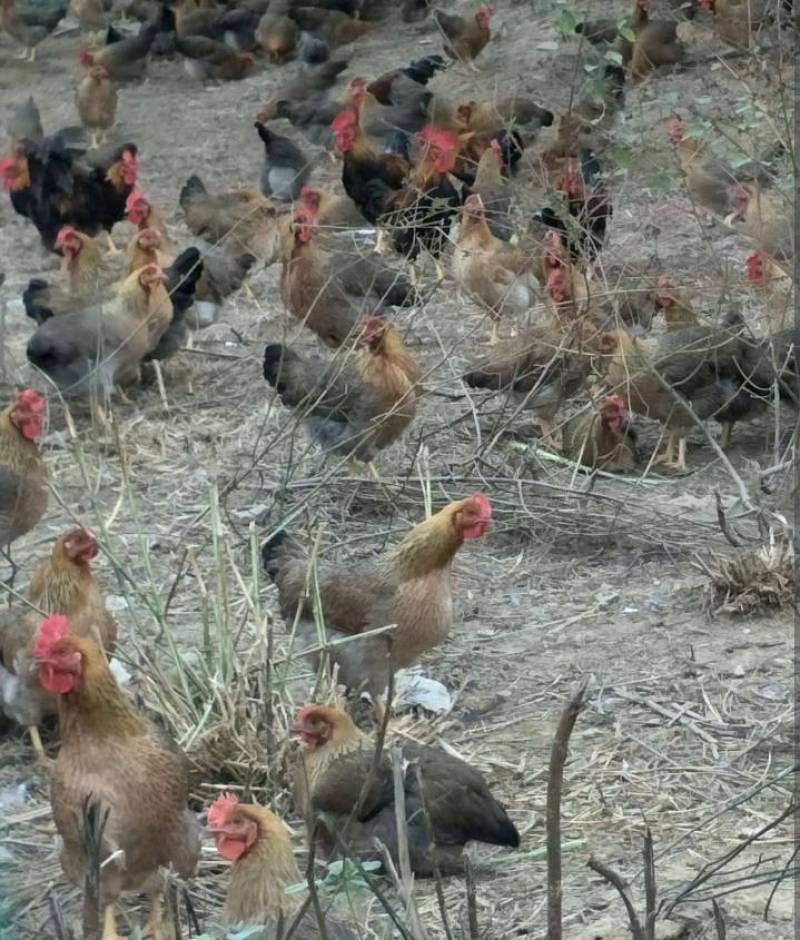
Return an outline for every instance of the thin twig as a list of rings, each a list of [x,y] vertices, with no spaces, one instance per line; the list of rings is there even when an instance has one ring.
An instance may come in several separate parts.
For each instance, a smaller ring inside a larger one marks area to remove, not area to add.
[[[637,914],[629,895],[628,887],[620,876],[606,865],[591,857],[588,862],[588,867],[597,873],[616,889],[624,903],[629,919],[633,940],[645,940],[645,935]]]

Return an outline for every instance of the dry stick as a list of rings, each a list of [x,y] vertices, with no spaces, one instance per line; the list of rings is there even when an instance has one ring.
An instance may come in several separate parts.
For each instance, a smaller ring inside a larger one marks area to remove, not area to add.
[[[726,940],[726,927],[724,917],[720,907],[716,900],[712,898],[712,907],[717,935],[718,940]]]
[[[82,920],[84,940],[100,940],[103,927],[103,913],[100,908],[100,889],[101,855],[103,835],[109,816],[109,810],[102,811],[99,802],[87,797],[82,801],[80,833],[81,850],[86,863]]]
[[[433,833],[433,828],[425,794],[422,775],[419,765],[415,764],[413,768],[418,788],[425,829],[426,844],[431,848],[432,868],[434,877],[435,891],[446,940],[453,940],[446,909],[446,902],[444,894],[443,880],[435,845],[435,841]]]
[[[308,858],[305,875],[309,893],[310,900],[317,923],[321,940],[328,940],[328,936],[325,921],[325,916],[320,903],[314,872],[316,849],[316,826],[310,834]]]
[[[651,830],[648,825],[645,833],[643,849],[644,872],[646,903],[646,918],[644,932],[644,940],[656,940],[655,924],[657,911],[656,903],[657,899],[657,888],[654,861],[653,842]]]
[[[65,922],[63,912],[57,897],[51,890],[48,894],[48,904],[50,911],[50,916],[55,932],[55,940],[73,940],[73,936]]]
[[[561,853],[561,801],[564,766],[567,757],[569,740],[576,720],[584,705],[584,698],[589,680],[585,677],[562,712],[553,742],[550,759],[547,792],[546,817],[546,830],[548,885],[548,921],[547,940],[562,940],[562,876]]]
[[[465,855],[464,864],[468,924],[469,934],[469,940],[479,940],[480,934],[477,913],[477,906],[476,887],[474,873],[474,869],[471,859]]]
[[[425,937],[414,897],[414,879],[410,859],[408,832],[408,824],[406,814],[403,756],[401,748],[393,747],[391,754],[394,788],[395,814],[397,830],[397,850],[401,881],[400,885],[407,916],[413,935],[420,940]]]
[[[627,886],[620,876],[607,866],[591,857],[587,863],[589,867],[600,875],[617,890],[625,905],[628,914],[633,940],[646,940],[643,929],[629,895]]]
[[[764,908],[763,918],[766,923],[768,920],[769,910],[773,898],[779,886],[783,880],[792,863],[800,851],[800,844],[798,844],[788,860],[780,876],[776,881],[770,893]]]

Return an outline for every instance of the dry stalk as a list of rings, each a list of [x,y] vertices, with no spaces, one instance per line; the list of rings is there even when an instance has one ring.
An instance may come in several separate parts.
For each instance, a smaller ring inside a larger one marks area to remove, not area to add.
[[[646,936],[631,899],[628,888],[620,875],[604,864],[592,857],[588,861],[588,866],[616,889],[624,903],[628,916],[633,940],[646,940]]]

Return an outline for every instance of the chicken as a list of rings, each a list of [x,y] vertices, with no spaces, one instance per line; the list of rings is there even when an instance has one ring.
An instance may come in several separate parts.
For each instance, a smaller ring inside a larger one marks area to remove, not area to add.
[[[118,39],[95,51],[82,51],[78,56],[80,63],[88,69],[96,65],[102,65],[106,70],[111,81],[122,82],[138,81],[144,78],[147,68],[147,58],[158,31],[158,23],[147,23],[142,26],[136,35]]]
[[[677,33],[677,21],[673,19],[649,19],[650,0],[637,0],[637,8],[643,12],[645,23],[637,30],[630,61],[630,74],[634,81],[641,80],[654,70],[662,66],[678,64],[684,57],[684,46]]]
[[[504,164],[500,143],[493,139],[490,146],[485,150],[478,163],[473,183],[463,194],[479,196],[482,202],[485,216],[492,235],[506,242],[510,241],[514,235],[510,216],[512,201],[508,182],[503,175]]]
[[[292,9],[291,16],[301,29],[309,31],[313,35],[326,41],[332,49],[355,41],[374,30],[375,24],[368,21],[354,19],[350,16],[338,10],[324,10],[311,7],[297,6]]]
[[[537,104],[533,99],[518,95],[511,95],[498,98],[491,98],[478,103],[471,101],[465,106],[458,107],[458,116],[465,121],[465,130],[476,133],[487,133],[510,127],[525,127],[530,135],[543,127],[552,126],[554,119],[553,113]]]
[[[34,143],[42,139],[44,134],[39,111],[32,96],[29,96],[24,102],[16,106],[7,126],[10,147],[12,151],[16,151],[27,143]]]
[[[264,145],[265,157],[260,179],[261,190],[264,195],[283,202],[296,200],[308,181],[312,168],[312,163],[298,146],[288,138],[270,131],[263,123],[256,121],[254,125]]]
[[[534,217],[546,226],[564,234],[569,255],[573,262],[588,264],[594,262],[605,243],[609,221],[613,213],[612,201],[600,162],[591,150],[585,149],[580,152],[579,162],[569,156],[565,162],[562,173],[556,184],[556,189],[567,196],[566,213],[554,211],[551,207],[546,207]]]
[[[11,184],[13,204],[15,192],[25,202],[22,207],[14,206],[34,223],[46,248],[53,251],[58,231],[67,223],[86,235],[93,236],[104,230],[109,237],[114,225],[124,218],[126,200],[135,187],[137,172],[136,158],[137,148],[131,143],[105,150],[81,154],[71,147],[62,135],[58,134],[26,148],[26,167],[15,164],[15,181]]]
[[[574,108],[559,118],[555,142],[543,155],[544,162],[548,165],[563,157],[575,157],[583,150],[602,151],[614,142],[612,130],[624,108],[625,98],[625,70],[618,65],[608,63],[604,68],[599,96],[589,94],[579,99]]]
[[[749,236],[755,248],[779,265],[791,266],[794,258],[795,244],[793,201],[793,193],[778,189],[771,191],[757,184],[740,183],[735,190],[733,198],[733,211],[730,218],[737,230]]]
[[[491,344],[497,342],[497,322],[504,314],[522,314],[536,302],[536,281],[533,271],[534,256],[525,246],[512,246],[492,235],[481,196],[474,194],[468,197],[463,208],[453,260],[453,277],[460,289],[483,307],[493,321]]]
[[[257,120],[265,123],[278,117],[278,103],[283,102],[287,105],[307,103],[321,105],[327,98],[339,75],[348,67],[347,60],[335,59],[313,67],[301,66],[293,78],[278,90],[264,105],[257,116]],[[336,114],[341,107],[337,106]]]
[[[723,441],[727,443],[733,422],[746,415],[756,403],[745,388],[745,345],[736,332],[725,328],[695,326],[674,330],[653,339],[637,339],[621,330],[610,331],[602,339],[603,348],[610,356],[607,373],[608,382],[626,401],[630,411],[659,420],[670,433],[664,453],[654,458],[654,461],[685,472],[688,434],[696,426],[692,414],[700,421],[713,418],[723,425]]]
[[[763,295],[762,318],[766,325],[769,333],[778,333],[786,328],[794,311],[794,280],[790,275],[761,252],[755,251],[748,256],[745,263],[747,279],[752,286]]]
[[[392,152],[402,152],[406,150],[409,138],[423,128],[428,122],[428,109],[433,96],[431,92],[422,87],[415,93],[400,103],[386,106],[380,104],[375,96],[370,93],[365,79],[357,77],[351,80],[348,86],[352,105],[357,114],[359,127],[374,147],[381,151]]]
[[[295,209],[295,215],[299,208],[309,213],[316,225],[319,244],[328,250],[337,251],[347,258],[343,270],[350,271],[354,265],[359,266],[359,258],[368,260],[368,275],[371,281],[376,275],[375,268],[378,261],[383,269],[388,269],[380,257],[374,254],[365,255],[352,251],[342,251],[342,241],[340,233],[349,229],[359,229],[363,227],[363,217],[351,199],[322,188],[305,186],[301,191]],[[396,279],[393,283],[413,292],[413,290],[404,277],[397,272],[392,272]],[[388,305],[403,305],[409,302],[408,298],[391,299],[387,298]]]
[[[57,713],[57,699],[39,685],[33,647],[42,614],[62,613],[70,618],[73,631],[78,636],[92,637],[108,652],[113,651],[117,636],[117,625],[105,606],[99,586],[91,569],[91,561],[98,555],[98,544],[87,530],[79,528],[69,530],[56,540],[50,557],[38,566],[28,587],[27,598],[32,608],[9,608],[0,613],[0,708],[6,716],[28,729],[39,758],[45,756],[38,730],[43,718]]]
[[[346,457],[354,470],[354,461],[367,464],[372,476],[377,476],[373,462],[378,453],[398,440],[415,417],[419,369],[394,328],[375,317],[363,314],[359,320],[355,350],[326,364],[317,359],[308,361],[284,345],[270,344],[265,349],[263,368],[265,379],[279,394],[283,403],[303,416],[310,434],[326,452]]]
[[[477,71],[474,61],[490,40],[489,20],[491,11],[486,4],[482,4],[475,14],[466,17],[453,15],[437,10],[433,10],[433,18],[443,37],[444,51],[450,58],[464,63],[470,68]]]
[[[275,259],[278,246],[277,212],[273,204],[254,187],[245,187],[211,196],[198,176],[192,175],[180,191],[179,202],[191,232],[212,244],[231,242],[239,251],[253,254],[259,262],[269,266]]]
[[[160,211],[143,192],[137,189],[130,193],[126,201],[125,210],[128,221],[135,225],[140,232],[146,229],[155,229],[165,241],[168,240],[166,226]]]
[[[297,24],[289,16],[268,10],[261,18],[256,28],[255,34],[256,42],[267,54],[271,62],[278,64],[288,61],[294,56],[299,36],[299,30]]]
[[[109,6],[101,0],[71,0],[70,11],[78,20],[82,31],[87,32],[90,45],[99,44],[109,24]]]
[[[56,248],[61,251],[63,258],[60,274],[60,279],[73,304],[94,299],[115,280],[119,272],[111,267],[108,261],[102,254],[98,240],[80,233],[72,226],[63,226],[59,231],[56,240]]]
[[[667,276],[663,275],[658,278],[655,296],[655,308],[661,311],[668,331],[684,328],[690,326],[697,326],[699,321],[696,314],[683,292],[676,289]]]
[[[67,13],[67,5],[60,5],[53,9],[33,8],[21,9],[16,0],[0,0],[0,29],[4,29],[23,49],[18,57],[26,61],[35,62],[36,48],[45,38],[51,34]]]
[[[286,235],[280,285],[282,299],[288,311],[316,334],[328,345],[335,348],[343,344],[351,337],[362,309],[367,299],[372,309],[387,304],[413,302],[414,292],[399,274],[388,269],[359,264],[356,257],[351,264],[342,254],[326,252],[316,244],[314,217],[300,208]]]
[[[749,48],[751,43],[751,35],[759,31],[768,21],[769,6],[765,0],[698,0],[702,8],[713,12],[716,32],[723,41],[740,48]]]
[[[559,449],[554,423],[555,417],[562,404],[580,390],[588,375],[591,363],[591,345],[584,337],[585,331],[579,323],[569,328],[549,317],[532,326],[512,340],[506,340],[498,345],[491,355],[475,363],[464,376],[465,383],[473,388],[511,391],[523,398],[523,404],[531,409],[541,429],[543,442],[555,450]]]
[[[491,502],[482,492],[453,502],[413,528],[396,546],[371,559],[347,564],[317,564],[318,598],[329,641],[396,624],[389,641],[385,633],[326,648],[325,657],[338,667],[338,680],[352,691],[368,691],[379,713],[390,670],[411,666],[425,652],[445,641],[453,625],[451,566],[464,541],[482,538],[491,520]],[[296,638],[310,648],[318,645],[317,627],[314,617],[315,599],[307,596],[306,586],[310,560],[296,539],[282,531],[264,543],[261,556],[267,573],[277,586],[281,614],[290,625],[299,611]],[[312,653],[316,667],[320,662],[320,653]]]
[[[56,613],[42,620],[34,647],[41,687],[59,696],[60,749],[51,776],[51,807],[55,826],[62,840],[61,863],[65,875],[73,884],[82,885],[87,863],[81,824],[81,809],[86,800],[98,801],[102,813],[108,813],[99,852],[99,896],[104,915],[103,940],[116,940],[115,906],[122,891],[152,892],[153,906],[150,929],[155,936],[164,936],[160,913],[159,869],[170,865],[184,878],[193,876],[200,854],[199,825],[187,806],[189,785],[186,759],[162,731],[149,724],[134,708],[113,677],[103,652],[91,639],[74,635],[68,618]]]
[[[342,709],[309,704],[298,711],[294,725],[304,744],[295,771],[295,801],[305,816],[318,819],[319,845],[326,856],[343,854],[337,840],[341,840],[356,857],[385,862],[377,840],[388,849],[394,864],[398,865],[398,842],[394,777],[391,758],[384,752],[375,768],[375,742],[360,730]],[[464,873],[464,846],[473,841],[516,848],[520,843],[519,833],[502,805],[493,797],[482,773],[446,750],[404,741],[402,774],[409,855],[412,872],[421,877],[431,877],[437,869],[443,874]]]
[[[428,0],[403,0],[401,7],[401,18],[405,23],[418,22],[426,18],[430,8]]]
[[[436,73],[446,68],[446,60],[441,55],[430,55],[418,60],[412,61],[408,66],[395,69],[385,73],[375,80],[366,85],[366,90],[380,105],[387,106],[407,104],[410,98],[418,97]]]
[[[200,36],[190,36],[176,40],[176,49],[183,57],[185,71],[193,78],[202,81],[239,81],[251,74],[255,65],[255,58],[253,52],[239,52],[231,49],[223,43]]]
[[[125,384],[136,379],[141,362],[156,347],[173,320],[173,304],[164,287],[165,273],[153,264],[132,274],[122,282],[113,298],[101,306],[93,306],[45,320],[27,343],[27,356],[29,361],[51,378],[63,394],[89,396],[100,402],[108,401],[115,383]],[[197,252],[190,248],[192,260],[196,262]]]
[[[115,121],[117,105],[117,91],[109,80],[108,73],[104,66],[98,65],[92,67],[79,85],[77,92],[77,106],[82,125],[90,132],[91,138],[90,146],[94,148],[107,136]]]
[[[562,431],[562,454],[587,467],[608,472],[631,472],[639,461],[636,446],[637,435],[630,423],[624,400],[621,395],[608,395],[600,400],[597,407],[592,407],[567,420]]]
[[[37,443],[42,431],[44,400],[32,389],[23,389],[0,413],[0,551],[6,552],[12,543],[35,527],[41,519],[47,506],[47,475],[46,466]]]

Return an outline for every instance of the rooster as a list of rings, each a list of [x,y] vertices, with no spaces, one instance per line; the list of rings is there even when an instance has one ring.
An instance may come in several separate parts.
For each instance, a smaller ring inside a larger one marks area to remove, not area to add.
[[[383,634],[326,649],[326,655],[339,667],[339,681],[353,690],[364,689],[370,693],[379,715],[382,711],[381,698],[388,683],[389,671],[413,665],[422,653],[444,642],[453,624],[451,565],[464,542],[482,537],[491,521],[491,502],[482,492],[452,503],[413,528],[398,545],[373,560],[354,565],[320,565],[318,573],[319,597],[329,639],[361,633],[395,623],[391,644]],[[295,538],[281,531],[263,545],[262,557],[267,573],[277,585],[282,616],[291,624],[299,610],[298,634],[312,646],[318,642],[313,602],[305,596],[309,558]]]

